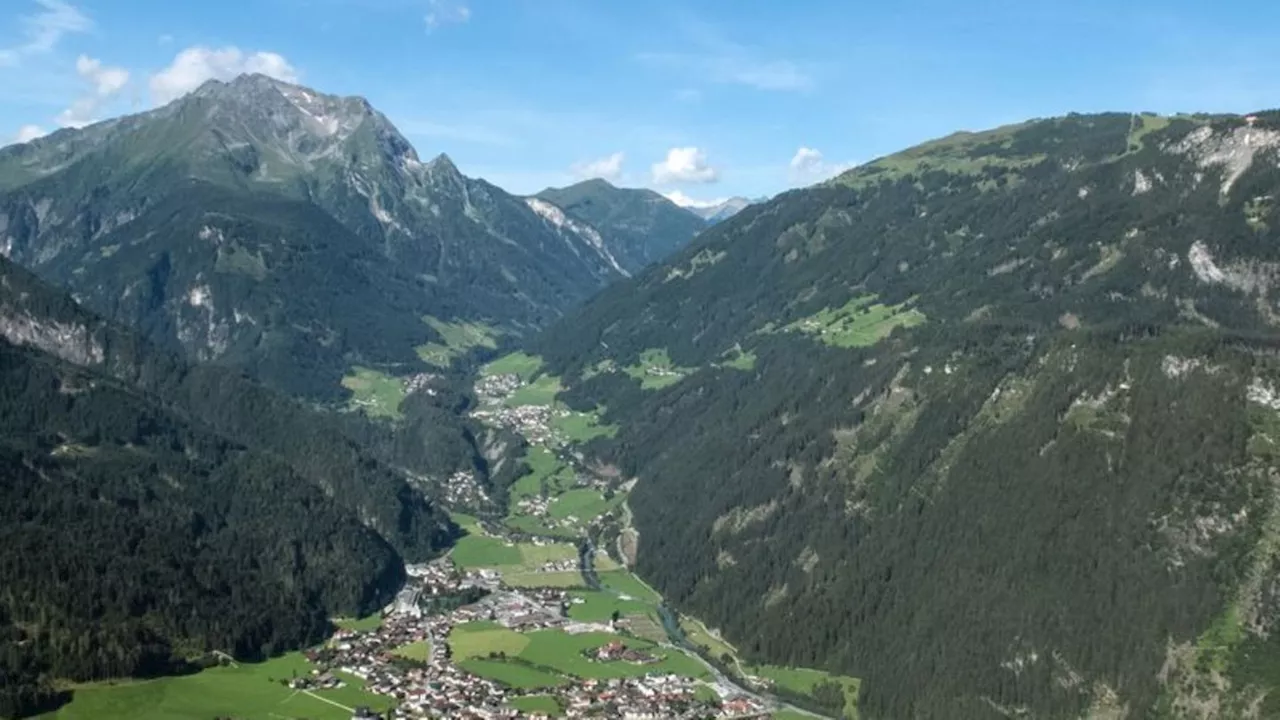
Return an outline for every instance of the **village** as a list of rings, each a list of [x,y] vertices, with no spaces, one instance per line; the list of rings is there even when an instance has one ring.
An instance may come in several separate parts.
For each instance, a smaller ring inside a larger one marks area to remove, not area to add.
[[[354,717],[394,719],[425,718],[493,719],[500,718],[619,718],[631,720],[768,717],[767,709],[760,700],[718,688],[727,697],[708,698],[707,683],[667,672],[651,672],[634,677],[603,679],[564,677],[564,684],[528,692],[465,671],[451,659],[449,637],[455,626],[482,623],[517,631],[558,628],[567,633],[614,632],[615,624],[575,622],[567,617],[572,598],[565,591],[552,589],[519,590],[505,586],[496,570],[461,571],[446,557],[428,564],[408,567],[409,583],[384,611],[380,627],[366,630],[342,629],[324,646],[307,652],[313,668],[309,676],[292,678],[288,685],[298,691],[342,687],[345,677],[359,678],[367,692],[394,698],[394,708],[384,716],[365,708],[356,708]],[[619,639],[582,652],[588,662],[627,663],[642,667],[658,660],[649,652],[629,648]],[[559,711],[519,710],[521,697],[552,698]],[[438,600],[482,595],[478,600],[440,613]],[[423,651],[412,658],[403,648],[420,647]]]

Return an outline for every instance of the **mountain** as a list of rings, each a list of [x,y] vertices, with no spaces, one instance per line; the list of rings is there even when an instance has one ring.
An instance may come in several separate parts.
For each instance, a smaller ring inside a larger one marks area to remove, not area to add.
[[[637,481],[628,501],[639,540],[637,570],[674,605],[720,629],[749,661],[828,669],[861,678],[860,718],[1272,717],[1280,713],[1279,553],[1280,455],[1280,112],[1252,116],[1075,115],[945,138],[862,166],[820,186],[784,193],[704,232],[696,244],[603,293],[527,345],[567,389],[560,398],[578,409],[601,409],[617,437],[595,439],[584,451]],[[642,382],[659,355],[661,382]]]
[[[258,75],[244,75],[228,83],[211,81],[165,107],[0,149],[0,252],[74,293],[86,306],[199,359],[246,368],[272,385],[305,397],[333,400],[347,396],[339,381],[355,366],[425,370],[414,348],[446,342],[438,323],[477,321],[497,330],[518,333],[546,324],[623,273],[595,233],[558,222],[491,184],[465,177],[444,154],[425,164],[389,121],[361,98],[330,96]]]
[[[689,242],[705,225],[692,213],[652,190],[618,188],[601,179],[593,179],[563,188],[549,188],[537,194],[530,202],[546,201],[562,209],[566,214],[598,231],[604,245],[628,273],[634,273],[648,265],[663,259]]]
[[[750,205],[764,201],[763,199],[751,200],[741,197],[734,197],[721,202],[705,205],[688,205],[686,209],[702,218],[707,224],[714,224],[724,221],[740,212]]]
[[[370,613],[386,604],[404,580],[403,559],[428,560],[451,541],[458,529],[399,477],[353,446],[328,418],[219,367],[192,367],[90,314],[25,271],[0,258],[0,542],[0,562],[7,592],[0,593],[0,633],[7,651],[0,655],[0,716],[23,716],[66,698],[46,678],[81,681],[187,671],[213,651],[251,660],[321,641],[331,632],[331,616]]]

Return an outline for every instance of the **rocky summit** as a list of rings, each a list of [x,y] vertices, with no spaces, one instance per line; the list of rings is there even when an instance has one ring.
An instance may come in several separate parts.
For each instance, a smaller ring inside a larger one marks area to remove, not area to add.
[[[340,392],[338,381],[351,364],[413,363],[413,348],[442,339],[422,317],[483,322],[513,332],[527,332],[557,317],[624,272],[592,227],[565,222],[484,181],[463,176],[445,154],[425,163],[389,121],[362,99],[330,96],[260,75],[244,75],[230,82],[211,81],[163,108],[0,149],[0,246],[7,257],[70,289],[88,307],[145,330],[155,341],[180,347],[195,359],[235,363],[290,391],[321,397]]]

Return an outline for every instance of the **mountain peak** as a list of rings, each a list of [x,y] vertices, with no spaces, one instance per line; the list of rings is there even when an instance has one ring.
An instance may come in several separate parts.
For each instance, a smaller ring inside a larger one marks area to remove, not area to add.
[[[461,172],[454,162],[447,153],[441,152],[432,159],[425,165],[426,169],[429,173],[449,176],[461,176]]]
[[[575,187],[586,189],[596,189],[607,190],[618,189],[616,186],[603,178],[596,177],[580,181]]]

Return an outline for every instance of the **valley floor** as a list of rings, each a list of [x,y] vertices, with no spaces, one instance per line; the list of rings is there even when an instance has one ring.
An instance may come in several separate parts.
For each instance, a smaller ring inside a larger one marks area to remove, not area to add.
[[[558,404],[559,379],[538,375],[539,359],[511,355],[490,366],[478,386],[481,420],[516,430],[530,442],[525,461],[530,471],[511,486],[508,516],[493,521],[455,512],[454,519],[467,533],[447,556],[427,565],[409,567],[410,580],[395,601],[377,617],[335,620],[339,630],[326,645],[259,664],[230,664],[192,676],[79,687],[71,704],[45,717],[51,720],[162,718],[204,720],[213,715],[255,720],[348,719],[363,707],[393,717],[624,717],[701,718],[822,717],[774,700],[773,691],[804,697],[821,680],[834,679],[847,689],[846,717],[856,717],[857,681],[816,671],[744,665],[735,649],[695,619],[679,616],[664,605],[662,597],[605,550],[575,545],[611,523],[630,533],[625,503],[629,486],[584,467],[574,445],[617,429],[602,425],[597,414],[573,412]]]

